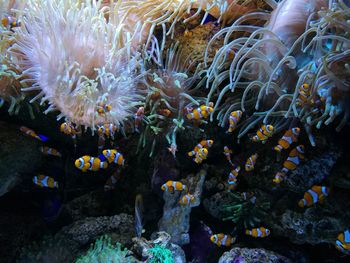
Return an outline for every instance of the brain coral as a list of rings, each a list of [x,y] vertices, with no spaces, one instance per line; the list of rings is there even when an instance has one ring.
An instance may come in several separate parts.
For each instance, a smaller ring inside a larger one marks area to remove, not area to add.
[[[107,122],[120,126],[126,118],[132,115],[135,106],[140,98],[136,83],[142,73],[142,66],[140,56],[130,45],[133,35],[123,29],[123,25],[118,12],[118,4],[102,7],[100,2],[85,0],[78,1],[70,0],[29,0],[24,11],[23,21],[26,26],[19,30],[16,43],[12,48],[12,53],[18,61],[18,66],[23,73],[24,82],[29,86],[23,91],[40,91],[31,101],[42,98],[41,103],[48,101],[49,105],[45,113],[55,110],[62,112],[58,115],[58,119],[63,117],[79,125],[84,125],[94,130],[95,126]],[[111,110],[105,114],[97,114],[97,107],[100,103],[111,106]],[[108,12],[108,20],[104,17]]]

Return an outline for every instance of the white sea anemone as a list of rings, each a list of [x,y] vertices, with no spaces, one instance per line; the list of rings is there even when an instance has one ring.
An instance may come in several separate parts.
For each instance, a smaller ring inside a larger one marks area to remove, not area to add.
[[[84,125],[93,129],[97,125],[107,122],[120,126],[124,120],[132,115],[135,106],[140,98],[140,94],[137,89],[137,82],[142,74],[142,66],[139,54],[131,48],[131,42],[133,35],[128,32],[124,31],[118,12],[118,4],[114,5],[114,9],[107,7],[101,8],[100,1],[82,0],[29,0],[23,14],[23,21],[26,26],[18,31],[17,42],[12,49],[12,53],[17,59],[28,87],[24,91],[39,90],[39,94],[32,99],[32,101],[42,97],[41,103],[48,101],[50,105],[46,111],[59,110],[58,120],[63,117],[79,125]],[[97,106],[100,102],[111,106],[111,111],[101,115],[97,113]],[[105,16],[108,11],[108,22]]]

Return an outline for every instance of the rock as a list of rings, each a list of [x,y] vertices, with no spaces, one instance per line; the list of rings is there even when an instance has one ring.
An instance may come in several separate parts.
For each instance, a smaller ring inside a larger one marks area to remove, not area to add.
[[[194,196],[194,202],[189,205],[183,206],[178,203],[183,196],[188,193],[185,191],[175,191],[175,193],[172,193],[165,191],[163,195],[163,198],[165,202],[163,209],[163,215],[158,223],[159,231],[165,231],[171,235],[171,241],[176,244],[181,245],[187,244],[190,242],[188,233],[190,225],[190,214],[193,207],[199,206],[203,186],[206,175],[206,170],[202,170],[195,176],[190,176],[186,178],[186,185],[191,188],[189,193]]]
[[[299,192],[304,192],[312,187],[313,185],[322,183],[331,173],[333,167],[342,153],[340,149],[336,148],[335,146],[331,146],[328,150],[320,154],[314,155],[312,159],[307,160],[288,176],[287,177],[284,183],[285,186],[292,191]]]
[[[62,236],[64,238],[77,242],[81,247],[91,242],[97,238],[102,235],[110,235],[115,242],[119,242],[123,244],[129,243],[134,235],[134,220],[132,216],[125,214],[121,214],[109,217],[106,216],[102,217],[92,217],[86,218],[82,220],[77,221],[61,230],[58,235]]]
[[[237,247],[232,249],[228,252],[225,252],[220,258],[218,262],[219,263],[258,263],[262,262],[267,263],[291,263],[293,262],[289,259],[274,252],[263,249],[257,248],[239,248]]]
[[[4,122],[0,122],[0,146],[0,196],[2,196],[24,180],[27,174],[34,173],[41,163],[42,154],[39,150],[41,143],[37,140],[31,137],[27,137],[21,132],[17,126],[8,124]]]
[[[306,209],[304,213],[300,213],[293,211],[287,209],[280,219],[275,221],[275,225],[272,221],[270,224],[273,224],[272,229],[273,235],[283,236],[289,238],[292,243],[299,244],[304,244],[306,243],[314,245],[322,243],[328,243],[333,245],[338,234],[342,229],[346,229],[347,226],[344,222],[337,218],[325,215],[319,207],[314,207]]]

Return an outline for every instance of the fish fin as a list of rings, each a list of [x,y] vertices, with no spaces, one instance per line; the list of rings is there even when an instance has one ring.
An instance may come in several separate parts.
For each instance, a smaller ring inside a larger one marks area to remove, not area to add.
[[[48,137],[44,136],[45,135],[38,134],[39,138],[44,142],[48,141]]]

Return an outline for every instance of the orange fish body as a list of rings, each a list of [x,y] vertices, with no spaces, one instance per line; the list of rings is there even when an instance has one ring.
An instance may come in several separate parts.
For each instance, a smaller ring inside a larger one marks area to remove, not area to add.
[[[54,180],[54,178],[48,176],[42,175],[36,175],[38,176],[34,176],[33,180],[34,184],[35,184],[41,187],[52,188],[58,188],[58,182]]]
[[[206,119],[213,111],[213,104],[211,103],[210,102],[208,106],[204,105],[201,105],[201,106],[197,108],[192,110],[192,112],[191,112],[186,115],[187,119],[192,120],[197,120]]]
[[[300,133],[300,128],[296,127],[285,132],[285,133],[282,138],[278,141],[278,145],[274,147],[274,150],[280,152],[284,149],[288,149],[292,143],[296,142]]]
[[[48,147],[46,146],[42,146],[41,148],[40,146],[40,150],[43,154],[48,155],[50,155],[60,157],[62,156],[60,152],[53,148]]]
[[[236,128],[238,123],[240,120],[243,113],[241,112],[243,111],[237,110],[239,111],[235,111],[231,112],[229,119],[229,126],[228,133],[232,133]]]
[[[172,181],[170,180],[161,186],[161,190],[173,193],[175,191],[182,191],[187,189],[186,185],[185,185],[178,181]]]
[[[85,156],[78,158],[75,162],[75,167],[85,172],[89,170],[90,171],[97,171],[100,169],[105,169],[108,167],[108,163],[105,161],[101,161],[101,159],[97,157],[93,157],[86,155]]]
[[[251,171],[255,169],[254,168],[256,163],[257,157],[258,159],[258,154],[255,154],[251,156],[247,159],[245,166],[245,170],[247,171]]]
[[[349,252],[350,250],[350,230],[348,229],[343,232],[339,234],[335,243],[336,248],[340,251],[343,252]]]
[[[256,238],[262,238],[266,237],[270,235],[270,230],[263,227],[258,227],[260,228],[254,228],[250,230],[246,230],[246,235],[249,235]]]
[[[235,242],[236,238],[232,237],[232,236],[221,233],[213,235],[210,238],[211,242],[212,242],[218,246],[220,247],[223,246],[230,246]]]
[[[125,164],[125,160],[122,154],[117,151],[118,150],[112,149],[106,149],[108,150],[103,150],[102,154],[105,156],[109,163],[111,163],[113,162],[121,166],[124,166]]]
[[[229,185],[233,185],[236,186],[237,184],[237,178],[239,174],[240,168],[240,166],[237,166],[235,169],[231,170],[231,171],[228,178],[228,183]]]
[[[187,194],[185,195],[180,199],[179,204],[183,206],[186,206],[191,204],[195,201],[195,197],[194,196],[190,194]]]
[[[231,159],[232,150],[231,150],[226,146],[224,146],[224,152],[223,152],[226,157],[226,158],[231,165],[233,165]]]
[[[299,207],[310,207],[315,204],[319,202],[323,202],[323,201],[329,194],[329,188],[324,186],[318,186],[316,185],[314,186],[306,192],[304,194],[304,198],[299,201],[298,203]]]
[[[1,23],[5,28],[10,27],[11,30],[12,28],[21,26],[21,22],[19,22],[15,17],[9,16],[7,16],[1,19]]]
[[[74,126],[71,123],[65,122],[60,125],[60,131],[65,134],[68,135],[69,135],[74,139],[76,139],[76,134],[77,136],[78,132]]]
[[[199,164],[200,163],[207,158],[208,153],[208,149],[206,148],[202,148],[201,150],[200,148],[196,155],[194,159],[193,160],[197,163]]]
[[[115,133],[117,130],[117,126],[112,123],[106,123],[105,125],[99,126],[97,132],[99,136],[103,136],[104,135],[108,138],[110,137],[114,138]]]
[[[311,93],[311,88],[309,84],[304,83],[299,89],[299,94],[296,103],[297,106],[302,106],[306,104],[310,101]]]
[[[189,152],[188,153],[188,154],[190,157],[196,155],[200,149],[204,148],[208,149],[209,148],[213,145],[213,140],[203,140],[198,144],[196,145],[193,151]]]
[[[136,113],[135,114],[134,118],[135,120],[135,130],[138,131],[139,131],[139,129],[141,125],[141,123],[144,117],[144,107],[139,107]]]
[[[43,141],[42,138],[39,137],[34,130],[28,128],[24,126],[21,126],[20,129],[22,132],[29,136],[37,139],[41,141]]]
[[[102,116],[103,116],[107,113],[111,111],[112,107],[110,104],[100,103],[98,103],[96,109],[97,113]]]
[[[171,115],[171,111],[168,109],[160,109],[156,112],[159,112],[157,113],[166,117],[169,117]]]
[[[274,127],[271,125],[262,125],[262,127],[257,131],[255,136],[252,137],[252,140],[255,142],[261,142],[265,143],[268,138],[272,137],[272,136],[274,132]]]

